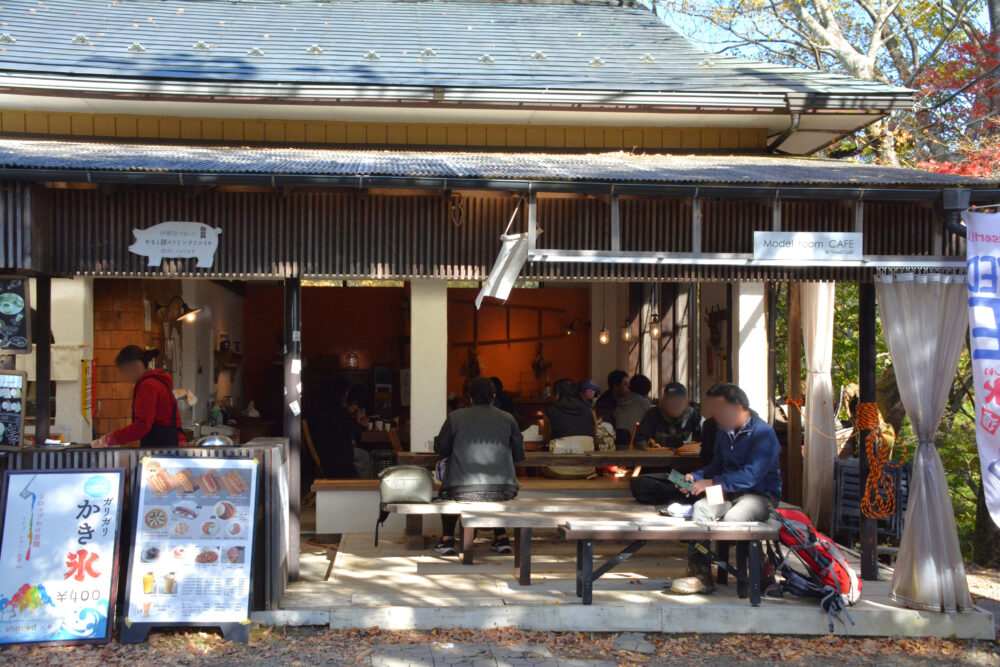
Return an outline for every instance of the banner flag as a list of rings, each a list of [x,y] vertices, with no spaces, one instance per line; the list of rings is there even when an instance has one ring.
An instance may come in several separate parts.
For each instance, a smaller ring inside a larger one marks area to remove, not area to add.
[[[970,322],[970,344],[973,371],[977,438],[986,506],[994,522],[1000,527],[1000,340],[1000,214],[987,214],[967,211],[962,215],[967,227],[967,279]]]

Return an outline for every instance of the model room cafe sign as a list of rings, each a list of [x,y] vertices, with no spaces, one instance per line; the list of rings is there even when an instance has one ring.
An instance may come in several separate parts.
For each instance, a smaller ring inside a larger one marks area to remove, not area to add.
[[[759,231],[754,233],[754,260],[824,261],[843,261],[847,260],[858,261],[862,260],[862,233],[826,232],[783,232]]]

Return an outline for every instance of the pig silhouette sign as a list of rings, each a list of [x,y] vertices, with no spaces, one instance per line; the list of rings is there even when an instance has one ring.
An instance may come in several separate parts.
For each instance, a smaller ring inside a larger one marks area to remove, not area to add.
[[[222,229],[196,222],[166,221],[145,229],[132,229],[135,240],[128,250],[134,254],[148,258],[148,266],[159,266],[164,258],[197,259],[196,268],[212,268]]]

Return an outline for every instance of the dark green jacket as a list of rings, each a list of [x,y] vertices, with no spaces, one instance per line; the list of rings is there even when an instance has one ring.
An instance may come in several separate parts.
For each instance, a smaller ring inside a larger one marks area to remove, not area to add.
[[[511,415],[488,405],[478,405],[453,411],[447,418],[434,442],[434,451],[449,460],[442,484],[443,495],[477,492],[517,492],[518,484],[514,463],[523,460],[525,456],[524,441],[516,421]]]

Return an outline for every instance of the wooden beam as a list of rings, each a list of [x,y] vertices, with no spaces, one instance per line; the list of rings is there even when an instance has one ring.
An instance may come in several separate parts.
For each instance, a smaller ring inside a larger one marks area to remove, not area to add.
[[[859,403],[873,403],[877,402],[876,387],[876,298],[874,283],[861,283],[859,287],[858,316],[859,328],[858,355],[859,381]],[[860,536],[861,574],[863,580],[873,581],[878,579],[877,542],[877,527],[875,519],[865,517],[862,511]],[[869,431],[862,431],[858,433],[861,490],[865,489],[870,472],[867,460],[867,452],[865,444]]]
[[[789,399],[798,400],[802,399],[801,368],[802,338],[801,321],[801,287],[799,283],[790,283],[788,301],[788,349],[787,372],[788,384],[787,391]],[[788,487],[787,498],[790,503],[801,506],[803,498],[803,475],[802,422],[800,412],[794,407],[788,406],[788,440],[787,475]]]
[[[35,444],[39,446],[44,445],[50,434],[51,358],[51,278],[47,276],[39,276],[35,283],[37,314],[32,334],[36,342],[35,347],[36,377]]]
[[[610,196],[610,218],[611,250],[616,252],[621,250],[620,210],[618,197],[615,193]]]
[[[301,367],[301,284],[299,278],[288,278],[284,283],[284,435],[289,441],[289,535],[288,575],[290,581],[297,581],[299,577],[300,493],[301,449],[302,427],[301,421],[302,397],[299,388],[302,382]]]
[[[692,199],[691,230],[692,237],[691,252],[696,254],[702,252],[702,201],[696,197]]]

